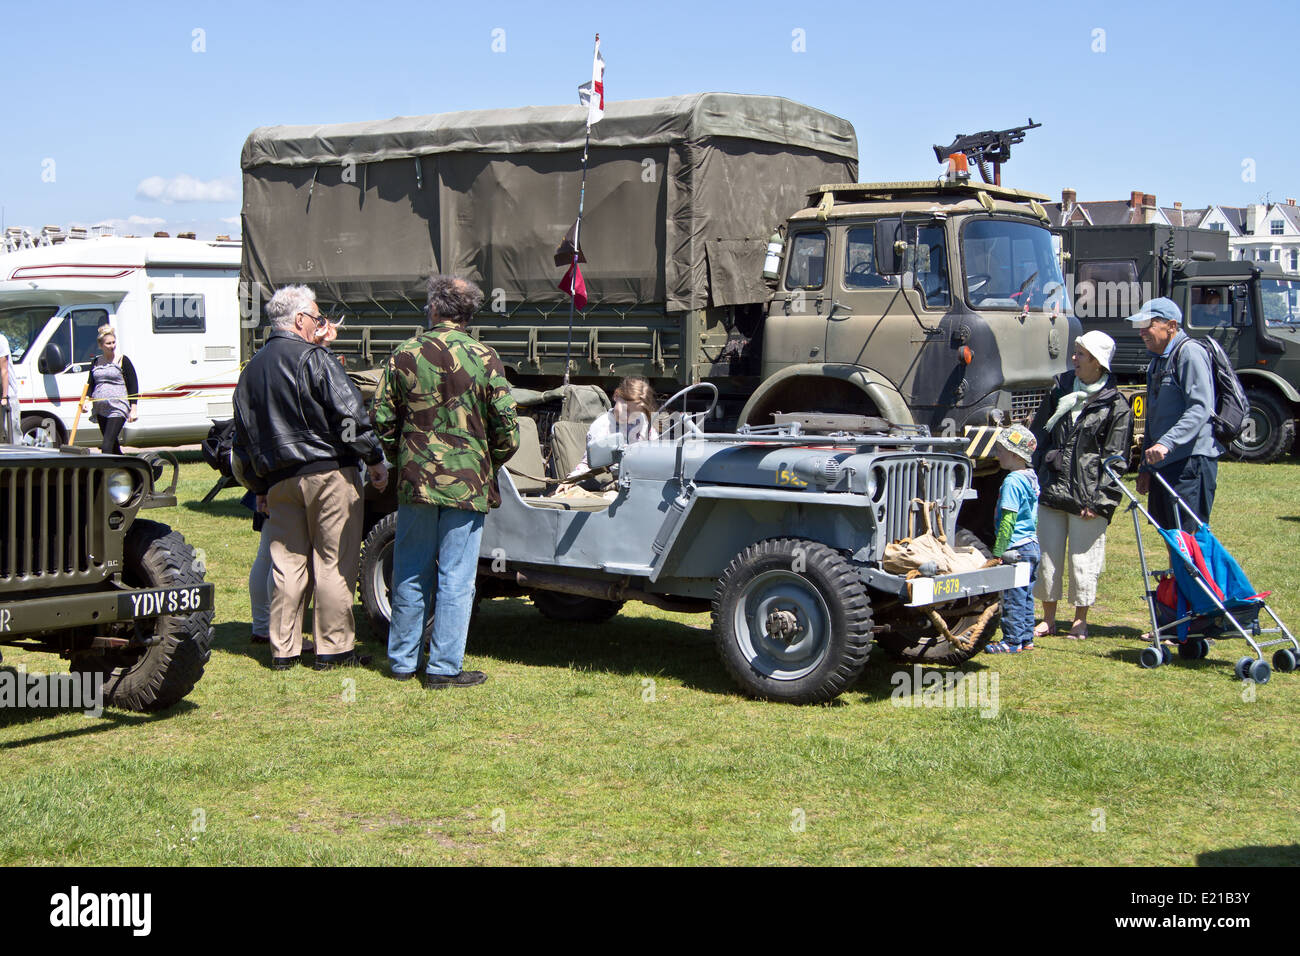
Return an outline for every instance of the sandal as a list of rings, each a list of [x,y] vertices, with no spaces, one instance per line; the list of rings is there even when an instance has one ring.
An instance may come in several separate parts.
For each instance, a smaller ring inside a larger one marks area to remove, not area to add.
[[[1021,652],[1021,646],[1009,644],[1004,641],[987,645],[984,650],[985,653],[996,654],[1017,654]]]
[[[1065,635],[1066,639],[1075,640],[1085,640],[1088,636],[1086,627],[1079,630],[1076,630],[1072,628],[1070,632]]]
[[[1044,620],[1038,623],[1034,629],[1033,636],[1036,638],[1047,636],[1056,636],[1057,632],[1055,623]]]

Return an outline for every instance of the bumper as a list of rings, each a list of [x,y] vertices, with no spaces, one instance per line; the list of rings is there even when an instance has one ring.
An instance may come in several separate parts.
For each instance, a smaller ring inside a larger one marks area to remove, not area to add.
[[[16,595],[0,598],[0,642],[12,636],[90,626],[96,626],[166,615],[188,615],[195,612],[212,611],[214,604],[214,585],[210,583],[186,587],[112,590],[90,593],[26,598]]]
[[[994,594],[1014,588],[1027,586],[1030,582],[1030,567],[1027,561],[1015,564],[981,569],[958,574],[934,577],[917,577],[910,579],[873,569],[867,571],[865,576],[868,586],[898,595],[908,607],[921,607]]]

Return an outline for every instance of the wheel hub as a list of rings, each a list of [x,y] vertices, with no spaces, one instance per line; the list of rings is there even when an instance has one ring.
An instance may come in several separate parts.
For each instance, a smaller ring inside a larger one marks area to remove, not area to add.
[[[803,629],[794,612],[780,609],[769,612],[766,625],[768,634],[772,637],[789,642],[795,638]]]

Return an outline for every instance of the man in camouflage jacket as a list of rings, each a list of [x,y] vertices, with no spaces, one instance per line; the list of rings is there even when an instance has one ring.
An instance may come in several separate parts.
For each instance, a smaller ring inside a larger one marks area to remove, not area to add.
[[[468,336],[463,324],[482,306],[483,292],[465,280],[435,274],[428,280],[429,329],[397,348],[388,363],[375,400],[376,427],[386,454],[396,468],[398,507],[393,563],[389,655],[393,677],[404,680],[415,674],[435,573],[437,585],[432,637],[424,681],[426,687],[468,686],[485,681],[484,673],[462,670],[484,518],[488,510],[500,503],[496,474],[517,448],[519,435],[514,402],[497,353]]]

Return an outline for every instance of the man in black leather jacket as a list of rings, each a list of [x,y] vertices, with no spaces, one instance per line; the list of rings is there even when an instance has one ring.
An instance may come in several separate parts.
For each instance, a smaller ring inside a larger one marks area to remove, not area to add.
[[[265,309],[273,331],[243,371],[234,394],[235,435],[232,464],[239,480],[258,495],[258,510],[268,514],[274,584],[269,625],[274,669],[287,669],[298,663],[302,648],[302,619],[309,583],[315,581],[316,670],[359,663],[355,650],[352,591],[358,572],[363,514],[359,462],[369,465],[369,480],[382,492],[388,480],[382,450],[361,396],[330,351],[316,343],[325,324],[312,292],[307,286],[288,286],[277,291]]]

